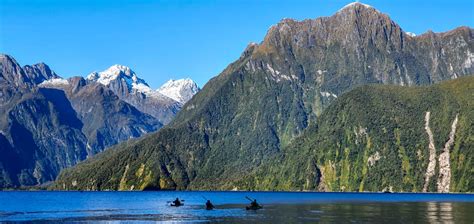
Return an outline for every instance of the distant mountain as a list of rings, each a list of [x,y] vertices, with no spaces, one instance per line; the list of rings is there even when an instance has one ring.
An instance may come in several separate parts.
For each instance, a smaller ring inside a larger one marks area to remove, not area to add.
[[[105,86],[114,92],[121,99],[134,106],[138,109],[153,116],[164,124],[169,123],[174,117],[177,112],[181,109],[182,105],[194,95],[199,90],[196,84],[190,79],[168,82],[158,90],[152,90],[144,80],[139,78],[130,68],[120,65],[115,65],[102,72],[93,72],[86,77],[89,82],[96,82]],[[178,98],[183,94],[183,98]]]
[[[85,159],[117,143],[136,138],[157,130],[164,125],[159,119],[150,114],[161,114],[153,109],[160,110],[164,113],[170,113],[165,120],[171,119],[182,104],[157,92],[150,89],[144,80],[139,79],[130,69],[123,66],[113,66],[109,69],[107,74],[99,73],[97,80],[86,80],[81,77],[75,77],[68,79],[63,79],[43,63],[22,67],[11,57],[0,53],[0,188],[12,188],[42,184],[55,179],[61,169],[72,166]],[[146,101],[150,106],[145,112],[126,101],[134,102],[134,97],[138,99],[154,99]],[[164,102],[169,103],[164,105],[155,102]],[[168,107],[175,107],[174,109],[170,112]]]
[[[377,144],[365,144],[369,149],[362,151],[354,143],[353,135],[344,135],[337,129],[329,129],[331,125],[352,124],[344,129],[348,131],[355,127],[368,128],[369,137],[385,129],[352,120],[360,117],[378,119],[405,119],[401,117],[383,117],[383,112],[407,104],[421,96],[397,100],[395,106],[385,94],[380,101],[387,100],[387,108],[380,105],[369,111],[371,104],[361,104],[371,114],[352,116],[350,112],[331,114],[341,120],[335,123],[331,120],[323,121],[323,112],[328,105],[347,99],[342,95],[360,86],[368,84],[387,84],[403,86],[424,86],[473,74],[474,33],[472,28],[462,27],[443,33],[430,32],[417,36],[409,35],[386,15],[367,5],[356,3],[346,6],[330,17],[299,21],[285,19],[270,28],[262,43],[249,45],[238,60],[231,64],[219,75],[210,80],[203,89],[187,102],[170,125],[134,143],[117,147],[62,173],[57,181],[56,189],[85,189],[94,190],[117,189],[270,189],[271,185],[283,189],[303,188],[300,182],[285,182],[278,176],[280,167],[270,165],[275,161],[282,165],[293,162],[285,159],[286,151],[290,150],[296,138],[306,133],[308,127],[318,126],[320,122],[328,122],[323,140],[328,139],[327,148],[315,149],[294,153],[301,158],[318,155],[316,162],[329,161],[329,156],[335,155],[331,162],[341,161],[347,154],[352,158],[344,161],[347,166],[333,165],[338,168],[332,177],[341,177],[339,167],[364,167],[353,163],[366,152],[372,154],[378,151],[380,156],[392,155],[383,160],[387,167],[373,174],[388,176],[401,171],[394,164],[406,164],[403,156],[391,156],[400,152],[399,145],[387,142],[393,140],[393,136],[376,138]],[[447,122],[437,128],[450,128],[444,124],[454,121],[453,113],[424,105],[413,111],[402,111],[405,116],[425,115],[426,110],[433,112],[433,119],[446,118]],[[417,132],[413,139],[400,144],[416,143],[416,148],[422,150],[424,157],[410,172],[425,172],[428,165],[426,137]],[[348,190],[367,180],[357,179],[358,169],[342,177],[349,177],[349,184],[330,186],[325,190]],[[395,122],[386,124],[385,128],[388,133],[395,133],[398,127],[404,139],[411,129],[419,126],[394,126]],[[381,182],[382,178],[375,178],[372,184],[361,189],[377,190],[390,186],[395,187],[393,182]],[[452,186],[450,190],[473,191],[469,184],[471,177],[459,188]],[[314,175],[312,181],[320,181],[316,168],[313,173],[303,172],[294,175]],[[419,189],[419,183],[415,183],[414,187],[397,187],[396,190]],[[267,174],[258,172],[266,167],[276,169]],[[445,131],[434,131],[437,136],[448,136]],[[434,93],[432,98],[452,96]],[[451,166],[453,174],[463,169]],[[472,161],[472,155],[466,154],[465,161]],[[311,182],[310,190],[321,185]],[[349,148],[341,153],[341,143]],[[409,121],[420,122],[416,117],[410,117]],[[470,94],[468,87],[460,95]],[[464,119],[472,119],[471,115],[462,115]],[[454,107],[465,101],[455,101]],[[341,183],[334,180],[322,183]],[[419,181],[419,176],[409,176]],[[452,102],[439,99],[441,103]],[[460,148],[467,146],[457,143]],[[459,111],[469,111],[465,107]],[[411,151],[403,155],[413,155]],[[284,173],[288,178],[292,173]],[[415,165],[410,159],[410,166]]]
[[[183,105],[188,101],[200,90],[196,83],[190,79],[188,77],[187,79],[171,80],[170,80],[158,89],[158,92],[182,104]]]
[[[87,84],[86,80],[81,77],[75,77],[68,79],[51,79],[40,84],[41,89],[61,89],[66,95],[77,115],[83,124],[82,131],[88,140],[87,145],[87,150],[90,156],[110,146],[129,139],[139,137],[143,135],[157,130],[163,126],[160,121],[150,115],[141,111],[129,104],[123,101],[112,91],[99,83],[91,83]]]

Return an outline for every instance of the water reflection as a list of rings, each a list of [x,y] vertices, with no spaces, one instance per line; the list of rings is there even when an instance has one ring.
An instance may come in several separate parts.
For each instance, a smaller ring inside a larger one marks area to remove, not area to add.
[[[438,203],[434,202],[420,203],[410,203],[338,203],[322,204],[300,205],[278,205],[268,206],[263,210],[258,212],[262,216],[256,217],[248,217],[228,218],[227,221],[236,222],[245,221],[263,223],[312,223],[316,222],[327,223],[415,223],[474,223],[474,207],[472,203],[456,203],[444,202]]]
[[[432,202],[428,202],[427,205],[426,216],[429,223],[454,223],[453,208],[453,204],[449,202],[444,202],[438,203]]]

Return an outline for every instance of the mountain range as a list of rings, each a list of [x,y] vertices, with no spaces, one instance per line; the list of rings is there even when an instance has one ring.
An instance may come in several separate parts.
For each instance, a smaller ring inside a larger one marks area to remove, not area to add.
[[[249,44],[240,57],[217,76],[213,78],[190,100],[167,126],[137,141],[120,144],[72,168],[63,170],[52,189],[71,190],[180,190],[188,189],[211,190],[309,190],[332,191],[380,191],[386,189],[398,191],[470,191],[474,189],[472,178],[472,112],[473,78],[462,78],[474,74],[474,35],[472,27],[461,27],[442,33],[429,32],[417,36],[405,31],[387,15],[370,6],[353,2],[331,16],[299,21],[286,18],[270,28],[262,42]]]
[[[72,166],[85,159],[90,157],[112,145],[156,131],[171,120],[189,98],[200,89],[192,80],[172,80],[162,87],[166,94],[151,90],[144,80],[138,78],[132,70],[124,66],[115,65],[100,73],[93,73],[86,79],[79,77],[63,79],[43,63],[22,67],[9,55],[0,55],[0,155],[0,188],[15,188],[25,186],[35,186],[54,180],[62,169]],[[169,98],[168,93],[173,97],[180,94],[188,96],[180,101]],[[133,88],[138,84],[140,89]],[[108,82],[104,83],[106,77]]]
[[[164,124],[169,123],[175,115],[188,100],[199,91],[198,85],[190,79],[170,80],[167,82],[157,90],[152,90],[144,80],[139,78],[131,69],[125,66],[115,65],[102,72],[93,72],[87,76],[87,81],[92,82],[97,82],[107,87],[111,90],[122,100],[134,106],[141,111],[151,115]]]

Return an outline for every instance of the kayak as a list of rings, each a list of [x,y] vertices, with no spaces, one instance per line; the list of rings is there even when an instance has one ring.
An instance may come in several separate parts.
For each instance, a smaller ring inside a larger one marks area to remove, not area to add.
[[[169,206],[175,207],[179,207],[184,205],[184,203],[183,203],[179,205],[172,204]]]
[[[248,206],[247,205],[246,210],[256,210],[261,209],[264,207],[262,206]]]

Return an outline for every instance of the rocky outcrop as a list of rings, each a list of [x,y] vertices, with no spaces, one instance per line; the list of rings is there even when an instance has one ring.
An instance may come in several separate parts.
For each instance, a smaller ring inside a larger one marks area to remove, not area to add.
[[[425,175],[425,180],[423,188],[423,192],[427,192],[431,177],[434,176],[435,172],[436,164],[436,148],[435,148],[433,135],[431,129],[429,125],[430,117],[430,112],[428,111],[425,116],[425,129],[428,136],[429,144],[428,146],[429,150],[429,157],[427,169]]]
[[[445,146],[439,157],[439,175],[437,183],[437,189],[439,193],[446,193],[450,192],[451,173],[450,156],[450,149],[454,143],[454,138],[458,121],[458,116],[457,114],[451,126],[451,130],[450,132],[448,141],[445,144]]]
[[[60,78],[55,72],[51,70],[49,66],[44,63],[37,63],[39,64],[31,65],[27,65],[23,67],[23,69],[31,81],[33,83],[37,85],[47,80]]]
[[[367,162],[368,166],[374,166],[376,162],[380,160],[381,158],[381,157],[378,151],[376,151],[375,154],[372,155],[368,157],[368,158]]]
[[[451,131],[450,131],[448,140],[445,144],[445,146],[441,152],[438,159],[439,161],[439,169],[437,181],[437,192],[442,193],[446,193],[450,192],[451,173],[450,156],[450,149],[454,143],[454,138],[458,121],[458,116],[457,114],[451,126]],[[434,144],[434,140],[432,132],[429,126],[430,113],[428,110],[425,117],[425,129],[428,135],[429,143],[429,161],[426,173],[425,174],[425,180],[423,190],[423,192],[427,192],[430,182],[430,178],[435,175],[436,159],[436,149]]]
[[[32,84],[29,78],[25,72],[18,63],[17,63],[15,59],[9,56],[4,54],[0,54],[0,64],[2,65],[1,69],[0,78],[0,87],[5,88],[9,87],[12,89],[14,88],[21,89],[30,87]],[[4,90],[2,97],[6,94]]]

